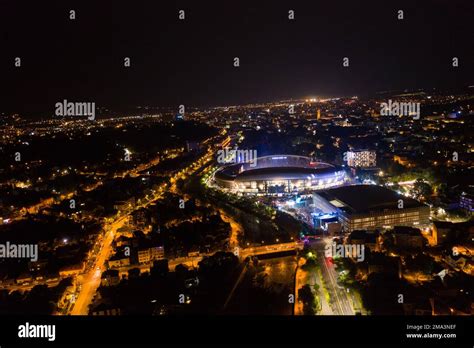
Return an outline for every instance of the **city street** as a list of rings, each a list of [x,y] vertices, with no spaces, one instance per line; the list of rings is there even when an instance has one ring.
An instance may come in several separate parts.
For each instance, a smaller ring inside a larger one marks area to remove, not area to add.
[[[333,263],[330,263],[326,257],[324,251],[325,241],[318,241],[313,244],[317,253],[319,264],[321,268],[323,280],[332,297],[334,315],[355,315],[353,308],[351,297],[345,288],[337,283],[337,272]]]
[[[79,277],[83,280],[79,282],[82,286],[81,290],[70,314],[75,315],[88,315],[88,308],[96,291],[100,284],[101,280],[101,275],[105,268],[105,263],[112,251],[112,244],[116,231],[123,226],[126,220],[127,216],[123,216],[114,222],[110,227],[107,232],[100,250],[96,258],[96,262],[89,272]]]
[[[129,210],[118,213],[116,219],[110,225],[105,227],[106,231],[99,252],[95,257],[95,261],[94,265],[86,274],[78,276],[77,280],[82,287],[70,313],[72,315],[87,315],[95,293],[100,285],[102,272],[105,271],[105,264],[112,252],[112,243],[114,240],[116,232],[124,225],[133,210],[140,209],[162,198],[163,193],[166,188],[166,184],[162,184],[152,198],[148,200],[144,199],[142,204],[130,208]],[[172,178],[171,178],[174,183],[178,177],[185,179],[185,173],[190,175],[207,163],[211,159],[212,151],[209,150],[207,153],[193,164],[183,170]],[[168,189],[172,192],[176,191],[175,183]],[[196,260],[185,260],[183,263],[190,261],[193,267]]]

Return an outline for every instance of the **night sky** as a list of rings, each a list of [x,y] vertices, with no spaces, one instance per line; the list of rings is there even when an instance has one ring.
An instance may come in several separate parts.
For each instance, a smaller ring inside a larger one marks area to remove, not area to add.
[[[55,103],[64,99],[72,101],[93,101],[98,106],[121,107],[139,105],[171,106],[180,104],[201,106],[234,104],[313,96],[343,96],[371,94],[377,91],[434,87],[439,88],[461,87],[474,84],[474,26],[474,0],[362,1],[264,1],[260,0],[242,1],[41,1],[1,0],[0,5],[0,31],[1,47],[0,66],[1,98],[0,111],[33,112],[53,111]],[[22,68],[14,68],[14,57],[22,57]],[[131,68],[123,67],[123,57],[131,57]],[[342,57],[350,57],[350,68],[342,67]],[[184,22],[177,18],[180,8],[186,10]],[[458,57],[460,66],[453,69],[451,58]],[[397,20],[398,9],[404,10],[405,20]],[[233,57],[240,57],[240,68],[233,67]],[[295,21],[288,20],[289,9],[295,10]],[[70,9],[76,10],[76,20],[69,20]]]

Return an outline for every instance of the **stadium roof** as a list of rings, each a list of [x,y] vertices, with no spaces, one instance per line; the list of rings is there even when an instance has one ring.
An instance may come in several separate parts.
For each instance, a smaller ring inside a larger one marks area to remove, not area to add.
[[[314,178],[323,174],[329,173],[333,173],[337,169],[334,167],[314,168],[282,167],[273,167],[267,168],[250,169],[243,172],[237,175],[236,180],[237,181],[264,180],[276,180],[280,179],[285,180],[290,180],[307,179],[312,177]]]

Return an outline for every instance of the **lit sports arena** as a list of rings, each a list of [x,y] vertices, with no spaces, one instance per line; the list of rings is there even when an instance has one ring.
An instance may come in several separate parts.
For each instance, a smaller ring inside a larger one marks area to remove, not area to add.
[[[239,163],[226,166],[220,169],[215,173],[214,180],[216,185],[234,192],[257,194],[274,194],[291,193],[305,191],[312,191],[336,187],[343,185],[347,179],[346,173],[343,169],[327,163],[313,161],[308,157],[292,155],[276,155],[256,158],[256,162],[250,163]]]

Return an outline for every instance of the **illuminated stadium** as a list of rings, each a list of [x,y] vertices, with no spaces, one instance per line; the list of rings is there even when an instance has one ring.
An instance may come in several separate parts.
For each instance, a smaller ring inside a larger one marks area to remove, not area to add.
[[[239,163],[223,167],[216,172],[214,178],[215,184],[220,187],[235,192],[258,194],[274,194],[291,193],[303,191],[313,191],[341,186],[347,179],[345,171],[343,169],[327,163],[313,161],[308,157],[292,155],[274,155],[257,158],[255,162]]]

